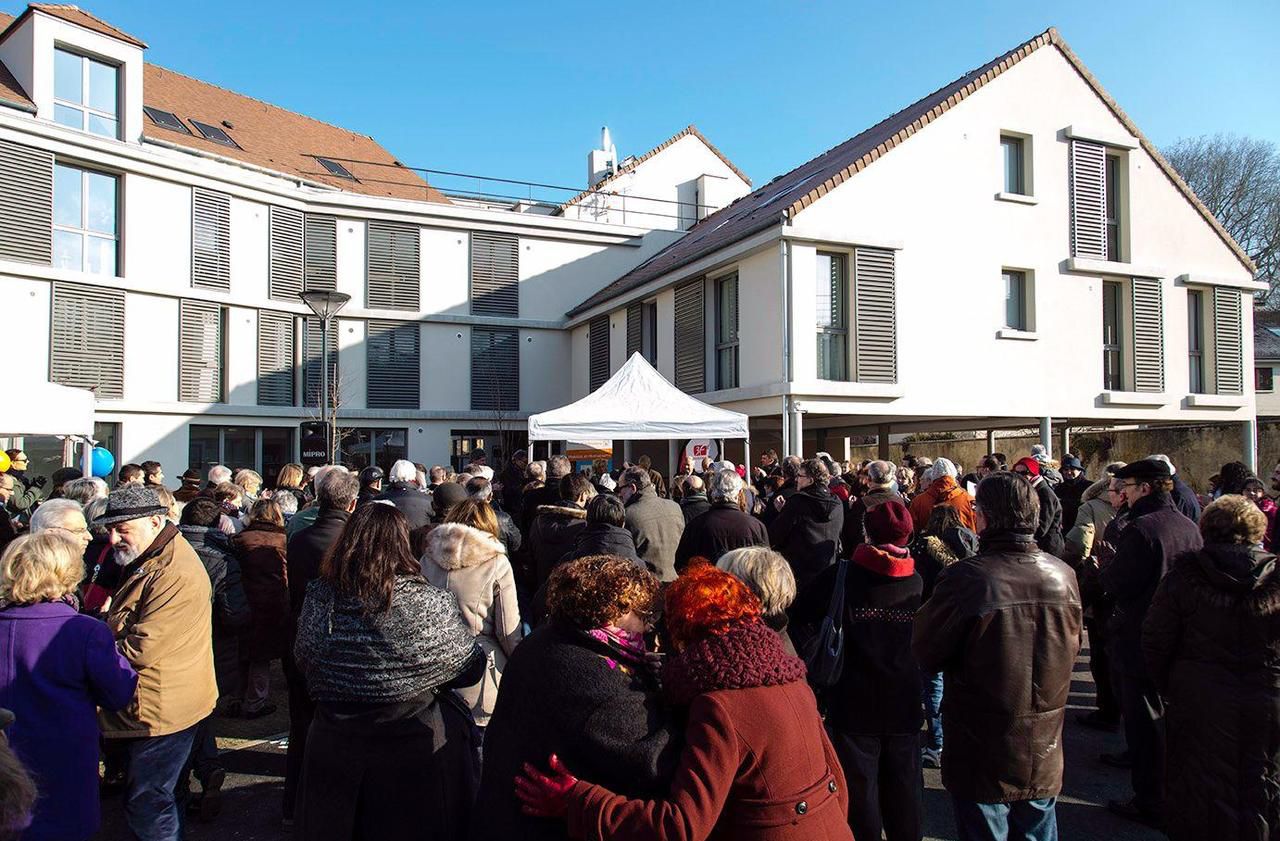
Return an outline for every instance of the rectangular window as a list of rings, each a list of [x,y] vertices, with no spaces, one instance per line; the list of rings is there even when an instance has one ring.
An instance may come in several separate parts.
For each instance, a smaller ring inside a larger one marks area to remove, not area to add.
[[[56,282],[53,286],[52,327],[50,338],[50,380],[60,384],[93,390],[98,398],[123,398],[124,369],[125,295],[123,290]]]
[[[0,258],[49,265],[52,261],[54,160],[52,153],[32,147],[0,140],[0,254]]]
[[[1274,367],[1255,367],[1255,391],[1260,392],[1270,392],[1274,391]]]
[[[54,118],[57,123],[79,130],[111,138],[119,138],[118,102],[119,94],[119,70],[115,66],[55,47],[54,78]]]
[[[216,290],[230,292],[230,197],[226,194],[194,187],[193,191],[192,220],[192,287]]]
[[[604,314],[591,319],[588,326],[589,374],[589,391],[594,392],[609,379],[610,367],[610,315]]]
[[[291,406],[295,404],[295,317],[290,313],[260,310],[258,316],[258,405]]]
[[[1003,192],[1022,195],[1027,193],[1025,180],[1024,159],[1024,142],[1022,138],[1007,136],[1001,136],[1000,140],[1003,160]]]
[[[706,390],[705,366],[706,362],[705,293],[705,279],[700,277],[675,287],[673,328],[675,385],[687,393],[699,393]]]
[[[308,317],[304,319],[304,329],[302,335],[302,350],[304,383],[303,406],[321,408],[325,369],[321,367],[321,361],[326,349],[320,318]],[[343,390],[339,375],[338,319],[331,319],[327,339],[327,355],[329,402],[330,406],[341,406],[343,399]]]
[[[471,410],[499,412],[519,411],[519,332],[514,329],[472,327]]]
[[[420,405],[420,335],[418,323],[372,320],[368,322],[367,351],[367,404],[369,408],[398,408],[417,409]]]
[[[1189,393],[1198,394],[1205,393],[1204,350],[1204,292],[1192,289],[1188,294],[1188,345],[1189,367]]]
[[[739,382],[739,346],[738,277],[736,273],[716,281],[717,320],[716,329],[716,353],[717,389],[737,388]]]
[[[642,346],[641,353],[648,362],[656,368],[658,364],[658,315],[657,310],[658,306],[656,302],[644,302],[642,312]]]
[[[1027,305],[1027,282],[1026,273],[1021,271],[1005,270],[1003,276],[1005,291],[1005,326],[1012,329],[1023,331],[1028,330]]]
[[[297,427],[224,427],[212,425],[190,424],[188,428],[189,440],[189,467],[198,470],[203,476],[213,465],[222,464],[238,468],[252,468],[263,476],[268,486],[272,486],[282,466],[295,460],[295,441]]]
[[[1115,155],[1107,155],[1105,169],[1106,244],[1107,250],[1106,260],[1121,261],[1121,222],[1120,218],[1121,208],[1120,185],[1120,158]]]
[[[179,376],[179,399],[186,402],[216,403],[223,402],[223,359],[224,309],[217,304],[203,301],[183,300],[180,307],[179,351],[180,355]]]
[[[848,363],[848,308],[849,294],[847,260],[845,255],[819,252],[817,256],[817,270],[815,280],[816,298],[817,354],[817,377],[822,380],[847,381],[849,368]]]
[[[1123,391],[1121,336],[1121,329],[1123,314],[1123,283],[1107,281],[1103,283],[1103,323],[1104,389],[1114,391]]]
[[[304,288],[308,290],[325,290],[332,291],[336,289],[336,239],[337,221],[335,217],[330,216],[306,214],[304,224],[303,276]]]
[[[471,278],[471,314],[477,315],[504,316],[514,318],[519,316],[518,278],[519,274],[519,240],[515,235],[475,232],[471,236],[470,274]]]
[[[112,276],[118,275],[117,257],[118,245],[118,178],[112,175],[59,163],[55,165],[54,182],[53,247],[55,268]]]
[[[273,206],[269,207],[269,298],[297,303],[299,294],[303,291],[304,241],[304,214],[294,209]]]
[[[402,223],[382,221],[369,221],[367,229],[367,304],[369,308],[420,310],[420,245],[419,228]]]
[[[339,446],[340,451],[339,456],[341,463],[348,465],[357,472],[368,466],[379,466],[386,475],[395,461],[407,458],[407,429],[358,428],[340,430],[343,434]]]

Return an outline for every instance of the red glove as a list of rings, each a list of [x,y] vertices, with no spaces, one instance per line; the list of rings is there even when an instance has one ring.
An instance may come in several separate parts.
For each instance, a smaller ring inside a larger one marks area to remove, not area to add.
[[[579,780],[571,774],[554,753],[549,758],[550,774],[544,774],[528,763],[523,763],[523,773],[515,778],[515,794],[523,802],[522,811],[526,814],[539,817],[562,817],[567,813],[570,792]]]

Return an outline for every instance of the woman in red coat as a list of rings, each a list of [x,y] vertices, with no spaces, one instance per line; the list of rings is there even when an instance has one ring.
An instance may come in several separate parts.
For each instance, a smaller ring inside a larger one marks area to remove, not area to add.
[[[527,764],[515,784],[527,814],[567,818],[570,838],[607,841],[733,839],[737,841],[853,841],[847,820],[848,797],[844,777],[822,725],[802,661],[785,653],[779,636],[761,622],[761,603],[737,578],[711,566],[699,566],[688,571],[667,588],[665,621],[675,653],[663,671],[664,691],[675,705],[687,708],[686,746],[666,800],[630,800],[576,777],[553,755],[550,773],[544,774]]]

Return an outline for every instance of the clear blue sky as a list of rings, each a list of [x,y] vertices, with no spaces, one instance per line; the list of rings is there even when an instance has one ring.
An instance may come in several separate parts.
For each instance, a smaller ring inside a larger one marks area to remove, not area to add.
[[[372,136],[409,165],[582,186],[586,155],[607,123],[621,155],[642,153],[692,121],[759,185],[1054,24],[1117,100],[1158,146],[1188,135],[1231,131],[1280,143],[1280,1],[1252,0],[1222,4],[1141,0],[1049,2],[790,2],[568,3],[540,2],[360,3],[226,0],[201,4],[152,0],[73,0],[148,43],[150,61]],[[0,9],[22,10],[13,0],[0,0]]]

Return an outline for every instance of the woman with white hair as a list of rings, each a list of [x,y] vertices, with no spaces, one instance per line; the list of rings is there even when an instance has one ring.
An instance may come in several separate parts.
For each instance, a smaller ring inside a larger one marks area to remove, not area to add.
[[[790,566],[781,554],[765,546],[750,546],[729,551],[722,555],[716,563],[718,568],[733,575],[744,583],[760,599],[764,612],[761,619],[781,636],[785,650],[796,657],[796,651],[787,630],[788,620],[787,610],[796,598],[796,582]]]
[[[40,793],[26,838],[88,839],[97,833],[99,825],[98,760],[99,728],[95,709],[121,710],[133,699],[138,674],[118,651],[108,626],[76,611],[74,593],[84,571],[78,544],[57,528],[16,538],[0,558],[0,638],[5,640],[5,656],[0,658],[0,707],[11,710],[17,718],[6,730],[13,750],[39,783]]]

